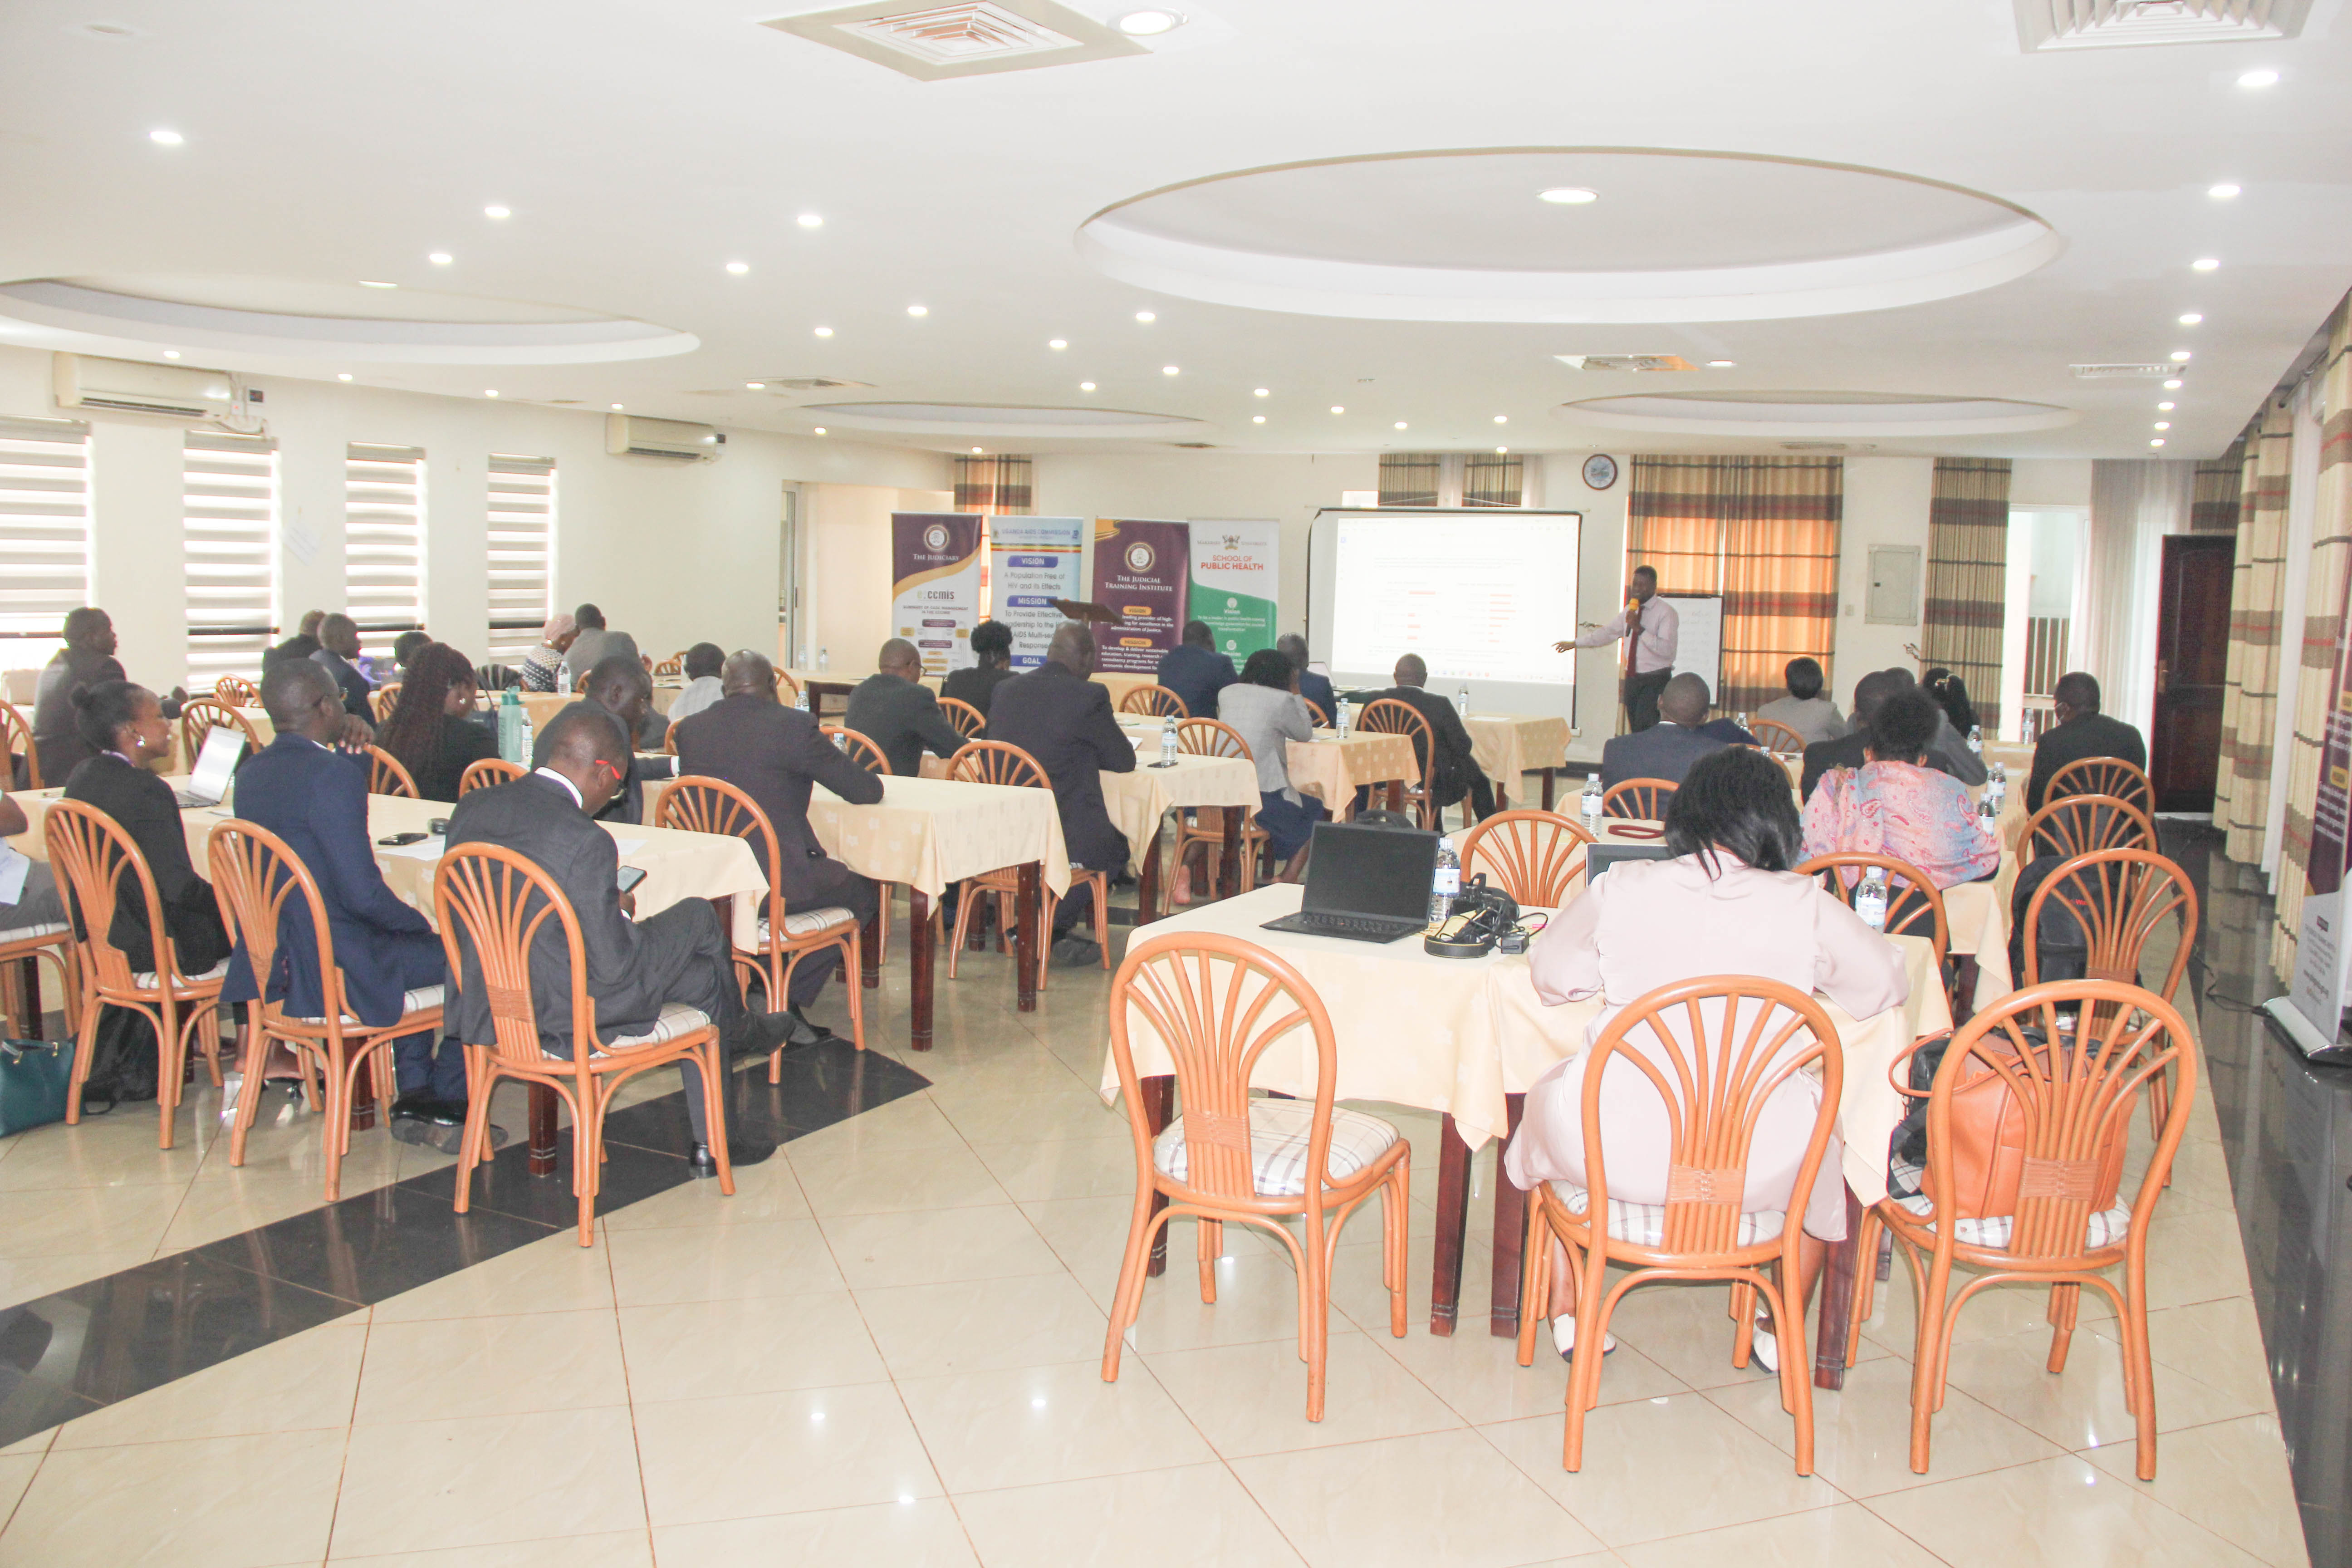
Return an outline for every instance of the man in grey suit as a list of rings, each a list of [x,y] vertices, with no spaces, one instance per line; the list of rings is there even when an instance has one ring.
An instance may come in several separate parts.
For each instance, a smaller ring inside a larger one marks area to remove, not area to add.
[[[1633,779],[1655,778],[1679,784],[1693,763],[1727,747],[1724,741],[1697,732],[1710,707],[1711,694],[1704,678],[1686,671],[1667,680],[1658,699],[1659,722],[1651,728],[1613,737],[1604,746],[1601,775],[1605,788]]]
[[[572,616],[577,629],[572,643],[564,651],[559,677],[559,689],[576,689],[583,684],[584,678],[602,661],[617,654],[625,654],[632,661],[641,661],[640,652],[631,635],[608,630],[604,612],[593,603],[580,605]]]
[[[851,691],[845,718],[845,727],[866,736],[882,751],[894,775],[917,775],[924,751],[944,758],[952,756],[964,741],[939,708],[935,695],[921,683],[921,655],[908,639],[892,638],[883,645],[877,658],[877,672]]]
[[[784,1041],[786,1029],[781,1015],[746,1016],[731,972],[730,941],[709,901],[689,898],[641,922],[634,921],[634,898],[618,890],[618,841],[592,819],[624,784],[631,753],[620,730],[604,714],[578,704],[550,721],[541,765],[524,778],[469,793],[452,811],[446,840],[452,850],[468,843],[490,843],[522,854],[546,872],[569,900],[579,925],[598,1028],[608,1038],[646,1032],[671,1002],[697,1008],[717,1024],[729,1063],[768,1054]],[[561,927],[551,920],[537,930],[530,956],[531,996],[545,1051],[569,1060],[573,1053],[570,959]],[[496,1037],[478,958],[467,950],[447,1012],[449,1032],[464,1042],[487,1043]],[[688,1157],[692,1175],[711,1177],[717,1171],[698,1067],[681,1062],[693,1142]],[[750,1132],[730,1135],[721,1128],[730,1160],[738,1167],[757,1163],[774,1152],[774,1141]]]

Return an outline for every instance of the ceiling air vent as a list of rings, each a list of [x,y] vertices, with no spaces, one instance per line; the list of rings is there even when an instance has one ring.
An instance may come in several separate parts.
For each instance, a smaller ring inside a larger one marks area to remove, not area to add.
[[[2311,0],[2015,0],[2021,43],[2026,52],[2091,47],[2137,47],[2210,42],[2252,41],[2296,37],[2302,29]]]
[[[790,32],[924,80],[1073,63],[1150,51],[1133,39],[1053,0],[965,0],[960,4],[909,6],[905,0],[884,0],[767,20],[762,26]]]
[[[803,393],[845,389],[871,390],[875,384],[819,376],[791,378],[770,378],[766,384],[769,390]]]
[[[1698,367],[1677,354],[1663,354],[1599,355],[1554,355],[1559,362],[1582,372],[1695,372]]]
[[[1779,442],[1781,450],[1791,452],[1802,452],[1840,453],[1856,449],[1852,444],[1846,442],[1794,440]]]
[[[1171,444],[1175,447],[1183,449],[1213,449],[1213,444],[1205,442],[1179,442]]]
[[[2075,363],[2069,366],[2074,376],[2083,379],[2102,379],[2163,378],[2179,374],[2180,366],[2170,363]]]

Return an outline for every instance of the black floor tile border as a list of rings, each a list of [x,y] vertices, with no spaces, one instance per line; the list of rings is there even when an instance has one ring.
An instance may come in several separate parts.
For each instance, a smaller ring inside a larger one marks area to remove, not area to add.
[[[427,1173],[0,1310],[0,1447],[575,1226],[569,1129],[562,1130],[555,1175],[531,1177],[521,1142],[510,1142],[477,1171],[469,1214],[454,1213],[455,1167]],[[763,1063],[731,1077],[730,1125],[785,1142],[929,1087],[929,1080],[894,1059],[834,1040],[789,1055],[777,1085],[768,1084]],[[689,1181],[684,1095],[676,1092],[614,1111],[606,1121],[607,1157],[595,1211],[606,1215]]]

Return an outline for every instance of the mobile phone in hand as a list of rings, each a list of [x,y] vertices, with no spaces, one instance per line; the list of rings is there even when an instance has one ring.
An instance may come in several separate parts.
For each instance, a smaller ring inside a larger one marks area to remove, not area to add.
[[[617,879],[618,890],[625,894],[631,892],[643,881],[647,874],[643,868],[625,866],[619,868]]]
[[[382,847],[401,847],[425,841],[430,835],[423,832],[408,831],[394,834],[380,839],[376,842]]]

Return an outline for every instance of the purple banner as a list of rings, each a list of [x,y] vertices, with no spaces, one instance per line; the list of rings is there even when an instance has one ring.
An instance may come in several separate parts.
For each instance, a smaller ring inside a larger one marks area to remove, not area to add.
[[[978,616],[982,515],[957,513],[935,514],[893,513],[893,584],[890,623],[893,636],[913,642],[920,654],[924,675],[937,677],[974,663],[968,638]]]
[[[1187,611],[1187,591],[1190,575],[1190,526],[1184,522],[1103,520],[1097,521],[1094,543],[1093,599],[1121,617],[1118,623],[1096,627],[1099,668],[1105,672],[1154,674],[1161,656],[1178,645]]]

